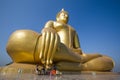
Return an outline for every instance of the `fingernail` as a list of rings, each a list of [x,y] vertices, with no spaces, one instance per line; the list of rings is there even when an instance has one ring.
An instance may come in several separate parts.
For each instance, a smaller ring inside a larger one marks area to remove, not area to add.
[[[43,59],[41,59],[42,64],[45,64],[45,60]]]
[[[51,59],[50,62],[51,65],[53,63]]]

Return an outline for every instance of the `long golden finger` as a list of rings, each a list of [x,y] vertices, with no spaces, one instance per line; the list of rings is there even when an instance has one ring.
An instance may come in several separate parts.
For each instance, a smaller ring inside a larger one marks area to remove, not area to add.
[[[51,38],[50,33],[51,32],[47,32],[45,43],[45,48],[44,55],[43,59],[44,57],[45,62],[47,62],[47,55],[49,47],[50,41],[50,36]]]
[[[53,61],[53,58],[57,48],[59,41],[59,37],[56,33],[55,36],[55,40],[53,49],[52,54],[50,58],[50,62],[52,65]]]
[[[42,37],[41,49],[40,53],[39,58],[42,59],[45,47],[46,34],[47,33],[43,32]]]
[[[54,33],[51,33],[50,45],[49,48],[47,58],[47,65],[51,64],[50,63],[50,58],[53,53],[52,53],[54,45],[55,36]]]

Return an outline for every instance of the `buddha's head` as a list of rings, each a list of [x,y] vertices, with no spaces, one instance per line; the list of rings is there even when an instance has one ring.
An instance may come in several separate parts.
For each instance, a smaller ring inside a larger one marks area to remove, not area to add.
[[[59,23],[60,22],[67,23],[69,18],[68,12],[64,11],[64,9],[63,9],[57,14],[56,19]]]

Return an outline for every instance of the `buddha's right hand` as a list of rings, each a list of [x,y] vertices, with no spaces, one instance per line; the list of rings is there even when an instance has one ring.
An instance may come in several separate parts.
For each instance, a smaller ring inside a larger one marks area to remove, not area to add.
[[[39,57],[41,59],[41,63],[45,65],[46,67],[46,68],[50,66],[53,62],[53,58],[57,48],[58,44],[60,41],[59,37],[55,30],[50,28],[44,28],[42,31],[42,40],[41,49]]]

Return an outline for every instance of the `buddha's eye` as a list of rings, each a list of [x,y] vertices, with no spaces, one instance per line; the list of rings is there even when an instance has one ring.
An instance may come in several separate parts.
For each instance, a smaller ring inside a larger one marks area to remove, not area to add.
[[[64,13],[59,14],[62,16],[64,16]]]
[[[66,14],[63,16],[68,17],[68,15]]]

